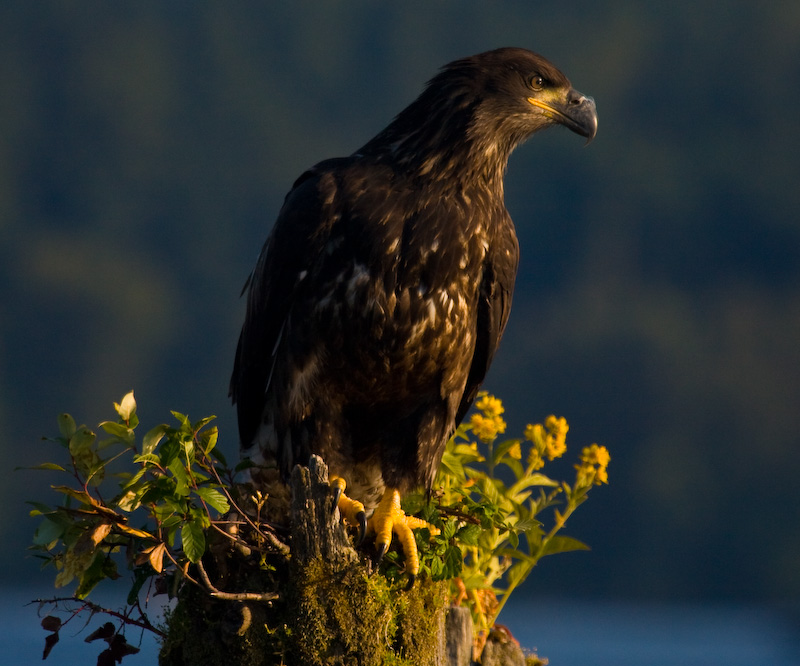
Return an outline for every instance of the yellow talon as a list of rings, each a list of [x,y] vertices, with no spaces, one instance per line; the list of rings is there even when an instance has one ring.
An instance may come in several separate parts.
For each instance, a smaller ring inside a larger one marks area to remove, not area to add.
[[[331,477],[330,484],[333,494],[335,503],[346,522],[359,528],[359,533],[357,544],[362,543],[366,530],[366,514],[364,505],[360,502],[349,497],[344,492],[346,485],[345,480],[341,477]]]
[[[386,551],[391,541],[392,533],[396,534],[405,554],[406,560],[406,569],[413,581],[419,570],[419,559],[412,528],[428,528],[432,535],[439,534],[439,530],[425,521],[413,516],[406,516],[401,508],[399,491],[395,489],[387,489],[369,522],[370,527],[376,534],[375,544],[378,551],[379,559]]]

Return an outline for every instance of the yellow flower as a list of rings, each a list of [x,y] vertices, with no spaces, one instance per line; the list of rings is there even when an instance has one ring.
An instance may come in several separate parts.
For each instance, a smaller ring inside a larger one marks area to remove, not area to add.
[[[517,460],[521,460],[522,455],[521,450],[520,442],[517,441],[512,445],[508,451],[510,457]]]
[[[488,442],[493,441],[497,435],[497,431],[493,420],[487,418],[481,414],[476,413],[471,416],[470,423],[473,432],[481,441]]]
[[[529,441],[535,444],[540,444],[543,439],[543,426],[540,424],[528,424],[524,431],[524,438]]]
[[[498,417],[505,411],[501,400],[487,393],[483,393],[480,397],[476,404],[476,408],[482,412],[488,417]]]
[[[564,417],[557,418],[553,415],[549,415],[545,421],[545,426],[548,432],[545,441],[545,452],[549,460],[553,460],[563,455],[566,450],[566,437],[569,427]]]
[[[586,486],[591,485],[600,485],[608,482],[607,468],[610,461],[610,456],[606,447],[594,444],[584,448],[580,457],[580,464],[574,466],[577,471],[576,480],[578,485]]]
[[[471,415],[470,422],[473,433],[482,441],[486,443],[492,442],[496,438],[498,434],[505,432],[506,424],[504,420],[499,416],[488,417],[478,413]]]
[[[527,461],[527,466],[531,471],[535,471],[541,469],[545,463],[536,447],[531,447],[528,454]]]

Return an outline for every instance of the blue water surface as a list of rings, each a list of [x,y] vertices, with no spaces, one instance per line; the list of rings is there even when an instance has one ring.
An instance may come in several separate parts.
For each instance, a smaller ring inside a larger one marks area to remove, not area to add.
[[[706,605],[665,605],[552,599],[535,602],[510,602],[500,618],[524,647],[534,648],[554,666],[800,666],[800,631],[787,616],[776,610],[754,606]],[[45,633],[41,628],[36,605],[24,605],[36,595],[22,590],[5,590],[0,615],[0,663],[23,666],[41,664]],[[96,617],[89,621],[89,631],[83,630],[85,620],[76,619],[61,631],[60,640],[44,663],[53,666],[93,666],[104,645],[100,641],[88,645],[83,638],[107,619]],[[146,633],[140,645],[141,653],[124,658],[122,666],[151,666],[157,664],[158,644]],[[138,646],[141,633],[128,630],[127,641]]]
[[[800,631],[785,614],[775,610],[755,606],[646,604],[618,602],[545,600],[535,603],[509,602],[500,619],[512,632],[523,647],[535,648],[539,656],[548,658],[552,666],[800,666]]]

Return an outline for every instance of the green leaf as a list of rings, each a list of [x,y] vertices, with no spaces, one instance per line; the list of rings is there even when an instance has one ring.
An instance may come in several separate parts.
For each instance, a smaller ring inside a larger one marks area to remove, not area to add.
[[[201,528],[205,530],[210,526],[211,520],[207,510],[201,507],[190,505],[189,508],[189,513],[191,517],[191,520],[200,525]]]
[[[133,391],[131,391],[122,398],[121,404],[114,403],[115,409],[120,417],[120,419],[128,423],[135,414],[136,410],[136,403]]]
[[[124,424],[110,421],[104,421],[98,425],[107,433],[127,444],[132,444],[134,440],[134,431]]]
[[[182,429],[184,429],[188,432],[191,432],[191,425],[189,421],[188,416],[176,411],[171,411],[171,413],[180,424]]]
[[[182,516],[171,516],[164,521],[161,526],[162,532],[165,536],[165,539],[168,543],[170,547],[174,547],[175,539],[179,529],[184,523]]]
[[[517,439],[510,439],[502,442],[495,447],[493,451],[492,460],[493,465],[497,465],[505,454],[515,445],[521,443],[521,440]]]
[[[522,582],[523,582],[532,569],[532,565],[528,562],[522,561],[514,564],[506,573],[509,588],[515,588]]]
[[[476,546],[478,542],[478,539],[482,531],[480,525],[468,524],[458,530],[455,538],[465,545],[470,546]]]
[[[208,455],[216,446],[218,439],[218,426],[213,426],[203,432],[200,436],[200,445],[205,454]]]
[[[541,486],[556,487],[560,485],[558,481],[551,479],[545,475],[540,473],[535,473],[526,478],[527,485],[532,486],[532,485]]]
[[[160,454],[162,466],[169,466],[178,455],[181,447],[180,442],[173,437],[171,435],[162,445]]]
[[[210,422],[216,418],[216,416],[212,415],[200,420],[194,424],[193,424],[192,428],[194,432],[197,432]]]
[[[134,457],[133,460],[134,463],[141,464],[149,463],[153,465],[160,466],[162,461],[161,462],[161,457],[156,454],[152,453],[146,453]],[[145,471],[143,467],[143,471]]]
[[[69,496],[88,506],[95,506],[96,502],[89,494],[88,492],[74,489],[68,486],[58,485],[60,486],[51,486],[51,489]]]
[[[224,467],[228,467],[228,463],[227,463],[226,459],[221,450],[217,449],[215,455],[219,462]]]
[[[33,501],[26,501],[25,503],[35,507],[28,514],[32,517],[49,514],[52,513],[52,509],[49,506],[39,502]]]
[[[182,448],[183,460],[187,466],[191,466],[195,462],[194,446],[194,442],[192,438],[186,438],[181,442]]]
[[[90,460],[87,465],[86,474],[87,475],[86,482],[96,487],[101,484],[105,477],[105,471],[106,461],[101,459],[94,451],[92,451]]]
[[[175,496],[175,491],[176,483],[174,477],[160,477],[154,480],[143,483],[141,489],[137,490],[137,494],[141,494],[140,500],[142,504],[146,504],[162,502],[170,502],[176,511],[182,512],[184,508],[184,502],[179,498]]]
[[[113,560],[107,557],[107,555],[102,549],[98,549],[90,565],[85,569],[80,577],[80,582],[75,593],[76,598],[81,599],[85,599],[94,587],[105,578],[118,578],[116,567]]]
[[[485,477],[479,480],[479,486],[483,494],[488,502],[494,505],[499,504],[500,498],[498,491],[491,478]]]
[[[160,441],[169,430],[169,426],[165,424],[159,424],[145,434],[142,440],[142,454],[145,455],[152,454]]]
[[[465,474],[463,466],[459,457],[447,451],[443,455],[440,468],[456,478],[461,479],[465,478]]]
[[[172,473],[176,483],[174,494],[184,497],[189,494],[189,477],[182,461],[176,458],[169,464],[168,468]]]
[[[444,568],[444,563],[441,559],[437,558],[433,558],[430,563],[430,568],[431,576],[433,580],[441,580]]]
[[[200,487],[195,490],[196,494],[202,498],[205,502],[211,506],[218,512],[222,514],[226,513],[229,509],[229,504],[227,499],[224,494],[215,488],[205,487]]]
[[[578,540],[571,537],[557,535],[548,540],[543,549],[542,556],[566,552],[582,550],[590,550],[589,546]]]
[[[64,525],[45,517],[45,518],[38,526],[34,534],[33,543],[39,546],[47,546],[62,537],[66,530]]]
[[[205,549],[205,537],[202,529],[199,524],[193,521],[185,522],[181,529],[181,538],[184,552],[189,560],[193,563],[198,562],[204,553]]]
[[[67,413],[61,413],[58,418],[59,429],[62,436],[68,440],[75,434],[77,428],[76,423],[71,415]]]
[[[446,578],[452,578],[458,576],[461,572],[463,565],[463,555],[460,549],[456,546],[451,546],[446,550],[444,557],[443,576]]]
[[[530,517],[519,520],[515,523],[514,528],[517,532],[527,533],[531,530],[539,528],[543,524],[534,518]]]
[[[128,513],[132,512],[141,506],[140,499],[137,494],[130,490],[129,490],[117,499],[115,505],[121,511]]]
[[[427,502],[424,492],[409,492],[402,497],[401,503],[403,511],[408,515],[415,515],[422,510],[423,506],[425,506]]]
[[[457,528],[457,522],[454,520],[448,520],[444,522],[442,533],[442,539],[448,540],[454,536],[456,532]]]
[[[30,467],[18,467],[14,469],[40,470],[47,470],[60,471],[64,472],[67,470],[65,468],[57,464],[53,463],[43,463]]]
[[[69,444],[69,449],[72,456],[80,456],[92,446],[96,439],[96,434],[86,427],[84,426],[79,429],[70,437]]]

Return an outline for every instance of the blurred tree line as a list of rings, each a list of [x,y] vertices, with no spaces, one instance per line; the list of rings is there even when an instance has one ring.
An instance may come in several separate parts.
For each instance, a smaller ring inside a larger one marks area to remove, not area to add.
[[[796,600],[800,591],[800,517],[793,488],[800,473],[800,214],[800,122],[800,4],[735,0],[722,6],[709,0],[663,4],[614,1],[536,8],[527,2],[351,3],[30,2],[10,0],[0,6],[0,444],[8,468],[48,459],[40,437],[53,431],[57,412],[69,411],[93,426],[128,389],[135,388],[142,416],[158,423],[174,408],[196,417],[219,414],[223,449],[233,458],[238,443],[226,387],[244,306],[238,295],[288,187],[302,169],[324,158],[351,152],[389,122],[442,63],[497,46],[518,45],[542,52],[562,67],[578,89],[597,98],[600,122],[597,140],[585,151],[573,135],[557,131],[538,137],[512,157],[505,194],[521,240],[523,257],[512,321],[486,386],[504,400],[512,429],[553,412],[568,417],[573,448],[598,440],[612,449],[611,484],[571,527],[594,551],[544,563],[527,584],[531,594]],[[9,472],[2,487],[3,572],[11,583],[37,569],[34,561],[19,561],[32,527],[21,502],[48,484],[44,477]]]

